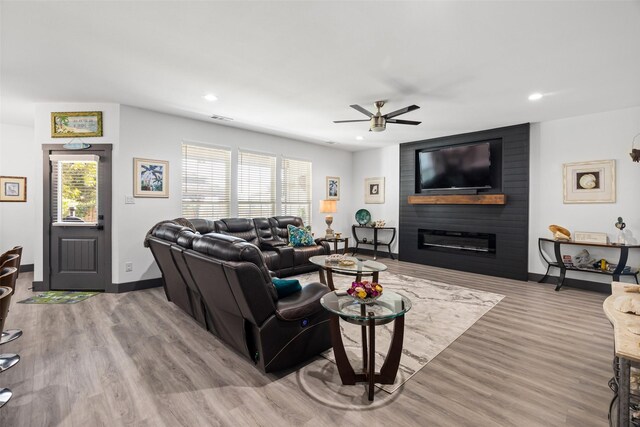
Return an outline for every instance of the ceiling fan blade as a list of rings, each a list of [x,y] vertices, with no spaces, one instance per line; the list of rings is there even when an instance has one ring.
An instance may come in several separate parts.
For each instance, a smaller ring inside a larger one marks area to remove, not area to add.
[[[359,122],[368,122],[371,120],[367,119],[363,119],[365,120],[349,120],[333,121],[335,123],[342,123]]]
[[[350,107],[362,113],[371,118],[373,115],[374,114],[370,112],[364,108],[358,105],[354,104],[355,105],[350,105]]]
[[[422,123],[419,121],[413,121],[394,119],[387,119],[386,122],[389,123],[399,124],[410,125],[418,125]]]
[[[420,107],[416,105],[411,105],[384,115],[384,117],[388,119],[391,118],[419,109]]]

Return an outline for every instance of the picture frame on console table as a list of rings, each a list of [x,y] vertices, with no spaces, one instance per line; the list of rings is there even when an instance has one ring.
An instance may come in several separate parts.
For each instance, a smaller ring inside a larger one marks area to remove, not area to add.
[[[385,201],[385,177],[374,177],[372,178],[365,178],[365,204],[383,204]]]
[[[27,177],[4,176],[0,176],[0,202],[27,202]]]
[[[615,160],[603,160],[601,161],[596,161],[569,163],[563,164],[563,180],[564,204],[612,203],[616,203],[615,170]]]
[[[165,198],[169,198],[169,161],[154,160],[139,158],[134,158],[134,197]]]

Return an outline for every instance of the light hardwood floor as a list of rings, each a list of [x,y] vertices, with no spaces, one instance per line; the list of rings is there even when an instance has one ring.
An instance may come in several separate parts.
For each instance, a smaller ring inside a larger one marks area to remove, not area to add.
[[[140,426],[337,425],[360,426],[391,425],[449,426],[606,426],[609,401],[612,395],[606,384],[611,375],[612,330],[601,309],[605,295],[568,288],[555,293],[554,286],[495,278],[387,260],[381,260],[389,265],[390,271],[503,294],[505,298],[392,396],[378,390],[374,404],[368,404],[364,386],[340,386],[332,364],[321,358],[299,370],[272,375],[263,375],[167,301],[161,288],[122,294],[102,294],[75,305],[34,305],[14,304],[30,294],[31,274],[22,274],[6,326],[23,328],[24,337],[0,347],[0,353],[17,352],[23,358],[18,365],[0,375],[0,385],[12,388],[15,397],[0,412],[0,426]]]

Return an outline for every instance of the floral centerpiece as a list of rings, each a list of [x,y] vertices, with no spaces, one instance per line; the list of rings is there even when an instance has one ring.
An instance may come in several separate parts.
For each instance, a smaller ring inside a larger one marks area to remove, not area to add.
[[[383,291],[383,287],[379,283],[366,281],[358,282],[354,281],[349,289],[347,289],[347,293],[357,301],[364,303],[373,301],[381,296]]]

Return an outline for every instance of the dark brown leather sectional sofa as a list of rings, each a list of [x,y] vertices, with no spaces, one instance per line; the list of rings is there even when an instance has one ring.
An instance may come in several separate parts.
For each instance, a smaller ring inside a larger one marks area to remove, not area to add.
[[[149,246],[162,273],[167,298],[195,319],[198,323],[255,364],[263,372],[276,371],[292,367],[314,356],[330,347],[329,314],[320,304],[320,298],[330,290],[319,282],[302,284],[302,291],[280,299],[271,281],[272,275],[288,275],[311,271],[316,268],[307,261],[313,255],[329,253],[329,245],[319,240],[317,245],[304,248],[286,247],[286,224],[291,223],[303,224],[299,217],[276,217],[252,219],[227,219],[216,221],[197,219],[190,220],[198,231],[172,223],[161,224],[154,229],[149,240]]]
[[[299,227],[304,226],[301,217],[287,216],[277,216],[269,218],[231,218],[214,221],[203,219],[190,219],[197,231],[202,234],[213,232],[238,237],[257,246],[265,257],[265,261],[269,269],[275,273],[277,277],[282,277],[314,271],[318,268],[309,262],[309,258],[316,255],[330,255],[330,245],[322,239],[315,239],[316,246],[298,247],[294,248],[288,246],[288,225]]]

